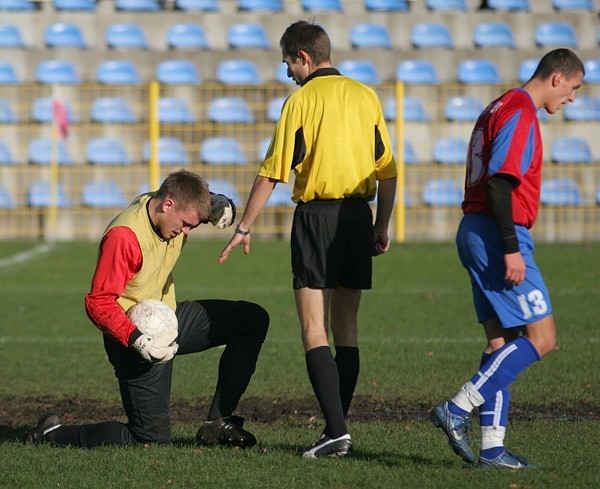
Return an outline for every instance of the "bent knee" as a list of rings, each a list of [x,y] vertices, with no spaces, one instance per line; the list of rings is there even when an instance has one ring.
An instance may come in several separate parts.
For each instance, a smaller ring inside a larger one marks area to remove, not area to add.
[[[270,317],[267,311],[261,306],[255,303],[249,302],[245,302],[246,309],[244,312],[247,320],[248,328],[253,334],[254,337],[261,342],[265,340],[270,321]]]

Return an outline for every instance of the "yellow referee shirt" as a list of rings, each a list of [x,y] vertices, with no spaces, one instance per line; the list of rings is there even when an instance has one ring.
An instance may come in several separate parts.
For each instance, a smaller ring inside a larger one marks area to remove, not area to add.
[[[362,197],[368,200],[374,199],[377,187],[376,181],[395,177],[397,173],[389,136],[378,97],[370,87],[342,75],[334,68],[319,69],[309,77],[298,90],[288,97],[284,105],[267,154],[259,169],[258,175],[284,182],[288,181],[291,170],[296,172],[292,200],[297,203],[320,199],[339,199],[349,197]]]

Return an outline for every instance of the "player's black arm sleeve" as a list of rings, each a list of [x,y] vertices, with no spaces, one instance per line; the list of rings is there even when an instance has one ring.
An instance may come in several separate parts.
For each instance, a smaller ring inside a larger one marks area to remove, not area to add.
[[[515,253],[519,251],[519,244],[512,215],[512,203],[511,196],[513,188],[518,183],[512,176],[498,174],[491,177],[486,183],[490,208],[502,240],[505,254]]]

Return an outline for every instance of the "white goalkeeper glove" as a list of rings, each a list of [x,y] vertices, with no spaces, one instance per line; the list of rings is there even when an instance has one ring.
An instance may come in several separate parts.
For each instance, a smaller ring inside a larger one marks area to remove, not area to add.
[[[144,360],[154,363],[165,363],[171,360],[175,355],[178,349],[178,344],[172,339],[162,338],[159,336],[155,338],[142,334],[132,345],[133,348],[138,351]]]
[[[236,207],[233,200],[222,194],[211,194],[211,212],[209,218],[209,222],[214,225],[218,229],[223,229],[232,225],[236,216]]]

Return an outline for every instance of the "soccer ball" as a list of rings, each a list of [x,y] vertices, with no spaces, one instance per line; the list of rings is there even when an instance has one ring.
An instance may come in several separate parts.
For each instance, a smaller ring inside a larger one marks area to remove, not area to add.
[[[211,210],[209,220],[217,229],[223,229],[232,225],[235,219],[236,210],[235,205],[229,198],[221,194],[211,194]]]
[[[175,339],[177,335],[178,327],[178,322],[174,311],[162,301],[151,299],[147,299],[138,303],[128,310],[127,314],[130,319],[142,333],[152,337],[157,337],[163,335],[169,336]]]

